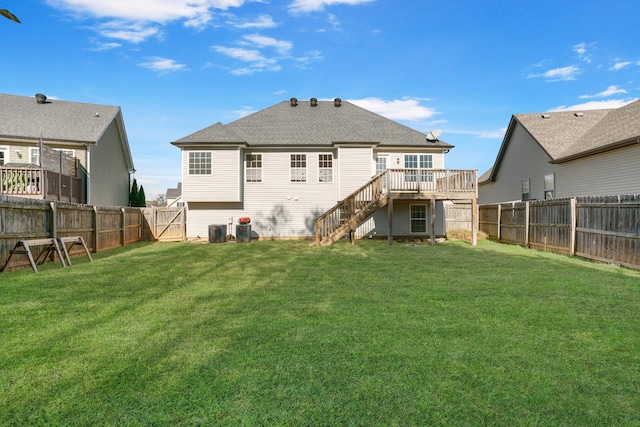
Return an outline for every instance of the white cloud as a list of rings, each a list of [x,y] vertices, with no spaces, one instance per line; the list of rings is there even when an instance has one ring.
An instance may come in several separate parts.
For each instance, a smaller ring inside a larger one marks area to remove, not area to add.
[[[588,47],[587,43],[581,43],[573,46],[573,51],[576,52],[582,61],[589,63],[591,62],[591,57],[587,52],[587,47]]]
[[[290,11],[294,13],[302,13],[309,12],[322,11],[326,5],[327,6],[338,4],[354,5],[372,2],[373,0],[294,0],[289,6]]]
[[[257,29],[274,28],[278,26],[273,20],[271,16],[267,15],[260,15],[257,19],[253,20],[249,20],[242,22],[236,23],[232,21],[231,23],[235,28],[242,29]]]
[[[476,131],[454,130],[446,130],[447,133],[454,134],[467,135],[474,136],[481,139],[503,139],[506,132],[507,128],[501,128],[497,130],[483,131]]]
[[[179,19],[196,20],[201,16],[207,16],[211,9],[227,10],[229,8],[242,6],[247,0],[116,0],[48,0],[49,4],[55,8],[66,9],[72,12],[103,18],[111,18],[147,22],[158,22],[163,23]]]
[[[552,69],[540,74],[531,74],[527,77],[534,78],[541,77],[553,82],[558,81],[566,81],[575,80],[576,75],[580,73],[580,68],[573,66],[564,67]]]
[[[615,85],[611,85],[605,90],[596,94],[592,95],[583,95],[579,96],[580,99],[599,98],[609,97],[610,96],[620,94],[624,94],[628,93],[627,90],[620,88],[619,87]]]
[[[612,109],[621,107],[637,100],[637,98],[632,99],[620,100],[613,100],[591,101],[585,103],[568,106],[562,106],[556,107],[550,110],[551,111],[559,112],[562,111],[582,111],[600,109]]]
[[[148,62],[138,64],[139,66],[150,69],[157,72],[161,74],[165,74],[173,72],[187,70],[186,65],[178,63],[174,60],[160,57],[150,57]]]
[[[633,63],[630,61],[617,61],[613,66],[608,69],[611,71],[618,71],[623,69],[627,67]]]
[[[140,43],[154,36],[158,36],[160,34],[160,30],[155,27],[149,27],[140,23],[131,23],[115,22],[116,21],[104,24],[98,27],[97,32],[104,37],[114,39],[126,41],[133,43]]]
[[[255,46],[259,48],[268,47],[272,47],[278,50],[278,52],[282,54],[286,54],[292,49],[293,45],[290,41],[278,40],[274,38],[260,35],[258,34],[252,34],[250,35],[245,35],[243,38]]]
[[[231,73],[237,75],[247,75],[262,71],[280,71],[281,67],[274,58],[267,58],[258,49],[249,49],[233,47],[215,46],[212,48],[222,54],[240,61],[249,63],[249,67],[243,67],[231,70]]]
[[[418,100],[414,99],[393,100],[389,101],[373,97],[361,99],[349,100],[349,102],[368,110],[376,113],[393,120],[403,120],[414,121],[423,119],[427,119],[439,114],[435,109],[419,105]]]

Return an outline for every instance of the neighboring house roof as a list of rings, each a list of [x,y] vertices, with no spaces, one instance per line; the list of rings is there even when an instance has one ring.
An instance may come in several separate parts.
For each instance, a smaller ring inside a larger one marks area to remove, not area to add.
[[[494,181],[498,170],[516,125],[520,124],[549,156],[551,163],[560,163],[626,146],[640,142],[640,101],[636,101],[616,109],[587,110],[582,112],[572,111],[513,115],[493,167],[479,178],[479,182],[490,180]]]
[[[166,192],[166,199],[175,199],[181,196],[182,194],[182,189],[181,191],[182,184],[180,181],[177,186],[177,188],[168,188]]]
[[[124,152],[129,169],[133,169],[133,163],[120,107],[103,105],[55,100],[46,100],[42,103],[37,101],[35,97],[0,94],[0,138],[11,139],[21,139],[33,141],[41,137],[46,141],[53,142],[74,143],[91,145],[96,144],[113,121],[117,121]]]
[[[391,147],[395,146],[402,147],[407,146],[434,147],[449,149],[454,147],[442,141],[428,141],[425,134],[345,101],[317,101],[313,107],[311,101],[284,101],[225,125],[218,123],[171,143],[177,146],[187,146],[205,144],[237,144],[249,146],[330,146],[342,143],[359,143]]]

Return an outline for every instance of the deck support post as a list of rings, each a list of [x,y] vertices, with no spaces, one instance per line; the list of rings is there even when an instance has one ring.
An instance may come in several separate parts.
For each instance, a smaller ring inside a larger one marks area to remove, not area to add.
[[[389,197],[388,202],[388,241],[389,245],[393,245],[393,226],[392,228],[393,220],[393,198]]]
[[[436,207],[436,203],[435,198],[432,197],[430,200],[430,242],[432,245],[435,244],[435,233],[436,213],[435,211]]]

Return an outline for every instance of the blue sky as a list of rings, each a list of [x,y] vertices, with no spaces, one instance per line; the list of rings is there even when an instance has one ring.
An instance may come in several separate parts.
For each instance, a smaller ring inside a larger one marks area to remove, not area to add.
[[[13,12],[23,24],[0,19],[0,37],[3,54],[0,76],[2,93],[30,96],[41,92],[54,99],[121,106],[139,182],[149,199],[181,181],[180,150],[169,143],[217,122],[227,123],[291,97],[347,100],[423,132],[442,129],[441,139],[455,146],[444,160],[447,168],[478,169],[480,175],[492,165],[512,114],[568,109],[613,108],[640,98],[640,4],[635,0],[474,1],[465,0],[0,0],[0,6]]]

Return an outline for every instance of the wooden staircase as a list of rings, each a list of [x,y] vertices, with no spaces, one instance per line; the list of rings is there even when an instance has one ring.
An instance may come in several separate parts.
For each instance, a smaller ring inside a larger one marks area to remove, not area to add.
[[[316,230],[316,245],[324,246],[330,245],[341,238],[347,233],[351,232],[355,232],[358,226],[378,209],[387,205],[388,201],[388,194],[385,187],[387,171],[384,171],[372,178],[369,182],[358,189],[346,198],[335,205],[321,216],[317,218],[315,222]]]
[[[387,169],[374,177],[368,182],[315,220],[316,234],[315,244],[319,246],[330,245],[351,231],[352,243],[357,227],[377,210],[387,205],[391,199],[420,200],[472,200],[475,205],[477,201],[477,170],[413,169]]]

